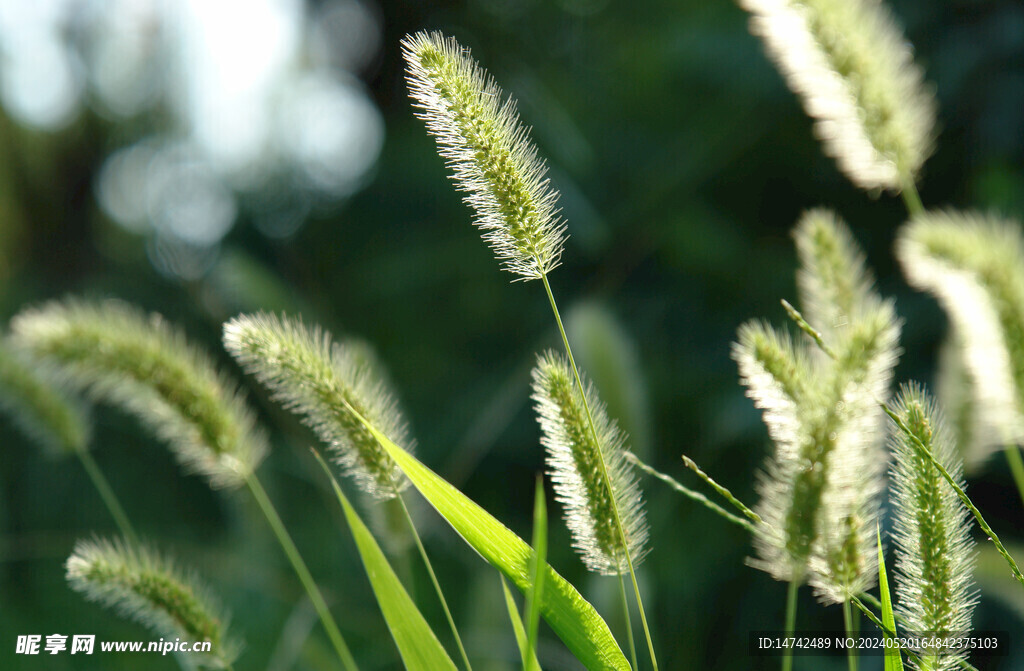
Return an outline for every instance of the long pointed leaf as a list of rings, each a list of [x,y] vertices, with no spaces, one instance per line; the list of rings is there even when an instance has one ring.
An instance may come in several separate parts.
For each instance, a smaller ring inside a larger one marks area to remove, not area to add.
[[[342,491],[326,464],[317,453],[318,459],[330,479],[335,492],[343,508],[375,595],[397,646],[406,669],[410,671],[456,671],[456,667],[397,577],[379,546]]]
[[[501,580],[506,604],[519,649],[524,671],[533,668],[539,669],[541,668],[534,653],[533,657],[528,658],[526,653],[528,645],[526,633],[521,620],[521,617],[511,592],[506,581],[502,575]]]
[[[887,580],[887,576],[880,538],[880,532],[876,531],[878,538],[879,586],[882,608],[881,606],[882,622],[886,630],[885,638],[894,641],[894,637],[887,632],[896,632],[894,614]],[[902,657],[898,646],[893,645],[892,647],[886,646],[885,650],[884,671],[904,671]]]
[[[546,566],[547,548],[547,517],[542,476],[538,476],[535,494],[533,542],[534,555],[530,565],[532,586],[527,595],[526,603],[528,644],[527,649],[527,659],[530,663],[526,671],[540,671],[539,665],[532,665],[535,658],[540,612],[540,606],[543,596],[545,573],[542,569]]]
[[[381,433],[377,429],[360,417],[364,425],[374,436],[420,492],[464,540],[486,560],[512,581],[524,593],[528,593],[532,584],[529,569],[530,560],[534,553],[530,546],[482,508]],[[629,664],[604,621],[589,602],[584,599],[575,588],[548,565],[544,581],[545,586],[540,602],[541,615],[570,651],[590,671],[616,670],[630,671]]]

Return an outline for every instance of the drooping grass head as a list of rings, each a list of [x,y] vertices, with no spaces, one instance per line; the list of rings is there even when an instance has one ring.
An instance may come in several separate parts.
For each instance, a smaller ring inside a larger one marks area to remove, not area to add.
[[[133,546],[124,542],[94,539],[78,542],[66,563],[67,581],[72,589],[85,595],[87,599],[117,611],[121,616],[137,621],[158,635],[170,639],[176,638],[194,643],[208,641],[211,645],[210,654],[189,653],[191,661],[218,668],[228,668],[237,654],[237,644],[226,637],[227,620],[203,588],[193,579],[182,575],[171,562],[148,548]]]
[[[446,159],[459,189],[466,193],[465,200],[476,212],[476,223],[505,269],[525,279],[538,279],[559,265],[566,230],[557,213],[558,192],[552,188],[546,176],[547,169],[530,140],[528,130],[520,123],[514,101],[506,98],[494,81],[455,40],[436,33],[421,32],[403,39],[403,52],[407,62],[409,90],[429,131],[436,139],[441,155]]]
[[[391,499],[409,484],[399,467],[364,425],[360,417],[366,420],[394,442],[412,449],[406,426],[382,368],[358,341],[335,342],[330,334],[317,327],[309,329],[301,321],[264,313],[253,315],[241,315],[224,324],[224,345],[244,369],[273,391],[275,397],[304,420],[330,448],[335,459],[363,490],[379,499]]]
[[[751,13],[751,31],[763,39],[770,57],[775,61],[791,89],[799,95],[807,114],[815,120],[815,133],[849,179],[863,189],[898,191],[913,184],[921,167],[934,148],[935,103],[932,94],[923,86],[921,69],[914,63],[911,49],[887,9],[879,0],[741,0],[740,4]]]
[[[235,487],[255,471],[266,451],[266,440],[233,383],[220,374],[206,355],[186,342],[183,335],[169,326],[158,314],[148,315],[119,301],[91,302],[71,300],[53,302],[22,312],[11,321],[12,334],[16,344],[66,374],[68,378],[89,391],[95,397],[127,409],[169,443],[179,461],[188,469],[206,476],[214,487]]]

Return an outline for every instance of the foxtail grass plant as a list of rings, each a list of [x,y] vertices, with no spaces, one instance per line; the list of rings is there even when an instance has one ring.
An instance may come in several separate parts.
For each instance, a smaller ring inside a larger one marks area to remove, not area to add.
[[[367,495],[378,500],[395,499],[400,506],[440,601],[466,668],[471,668],[467,653],[433,568],[402,495],[409,482],[398,466],[367,428],[367,422],[411,453],[412,445],[394,393],[388,388],[387,377],[373,358],[354,342],[335,342],[329,333],[317,327],[309,329],[300,321],[265,313],[254,315],[241,315],[224,324],[224,345],[244,369],[272,391],[275,399],[303,419],[329,447],[335,460]]]
[[[66,563],[67,580],[71,588],[87,598],[145,626],[169,642],[173,639],[192,644],[207,642],[211,645],[209,653],[197,654],[189,653],[187,661],[189,669],[196,660],[204,666],[230,670],[240,646],[227,635],[227,618],[209,596],[208,591],[193,579],[182,575],[173,563],[147,547],[119,540],[93,539],[78,542]]]
[[[922,72],[913,60],[912,51],[890,13],[879,0],[740,0],[740,5],[751,13],[750,30],[764,41],[767,52],[782,72],[790,88],[799,96],[807,114],[815,120],[815,133],[824,145],[825,153],[834,158],[842,171],[856,186],[869,190],[911,191],[916,198],[915,182],[922,165],[934,150],[935,98],[924,85]]]
[[[955,345],[968,382],[970,409],[958,409],[969,414],[964,420],[971,428],[973,442],[985,448],[986,454],[993,446],[1003,446],[1021,497],[1024,502],[1024,469],[1018,445],[1024,441],[1024,264],[1024,243],[1018,222],[995,216],[946,210],[930,212],[917,216],[900,232],[896,249],[908,280],[915,287],[933,294],[948,314],[954,330]]]
[[[970,515],[953,489],[933,466],[919,445],[945,467],[961,488],[965,486],[962,475],[962,462],[934,402],[919,386],[910,385],[902,388],[892,408],[917,440],[897,430],[890,440],[894,461],[892,469],[892,493],[895,521],[897,608],[907,635],[952,638],[967,635],[971,629],[971,615],[976,602],[971,590],[975,551],[969,525]],[[914,667],[926,671],[943,671],[957,667],[966,657],[967,651],[940,648],[924,651]]]
[[[873,531],[879,517],[886,459],[878,399],[886,399],[898,353],[899,323],[892,302],[882,300],[872,289],[872,279],[844,223],[832,212],[817,210],[805,213],[794,232],[801,264],[797,282],[808,316],[805,320],[829,355],[762,322],[752,321],[741,327],[733,352],[748,394],[762,413],[776,449],[758,479],[760,502],[755,509],[762,522],[755,527],[754,544],[757,557],[750,564],[789,584],[786,621],[787,632],[794,626],[796,589],[806,578],[824,604],[842,603],[848,629],[850,625],[849,606],[852,597],[870,588],[876,577]]]
[[[420,32],[403,40],[409,90],[430,133],[435,137],[441,156],[447,159],[458,188],[466,193],[465,201],[477,214],[475,222],[504,268],[524,280],[541,279],[565,348],[593,444],[601,444],[601,435],[573,354],[547,275],[559,264],[566,236],[565,225],[557,216],[556,204],[558,196],[546,176],[546,168],[516,112],[515,101],[506,97],[494,81],[455,40],[436,33]],[[593,477],[601,479],[605,493],[612,492],[610,510],[624,567],[630,575],[653,669],[659,667],[636,575],[630,535],[623,517],[630,512],[620,510],[614,493],[616,484],[603,454],[598,450]],[[625,619],[630,630],[628,604],[623,603]]]
[[[213,488],[235,488],[244,484],[250,490],[310,598],[343,665],[351,671],[358,667],[305,563],[255,473],[267,450],[266,439],[233,383],[219,373],[205,354],[188,344],[181,333],[171,328],[159,315],[148,315],[117,301],[93,303],[71,299],[23,311],[11,321],[14,342],[49,365],[54,366],[98,400],[111,402],[135,415],[168,444],[184,467],[205,477]]]

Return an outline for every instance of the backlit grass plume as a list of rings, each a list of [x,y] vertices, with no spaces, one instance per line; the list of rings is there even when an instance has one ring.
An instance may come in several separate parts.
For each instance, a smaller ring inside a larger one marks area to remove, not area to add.
[[[894,462],[892,468],[892,496],[895,525],[898,613],[901,617],[906,636],[923,635],[941,637],[967,635],[971,629],[971,616],[975,603],[971,588],[974,562],[974,542],[970,536],[970,513],[918,445],[905,433],[896,429],[890,441]],[[893,409],[913,435],[947,470],[960,487],[964,487],[962,463],[934,401],[919,387],[912,385],[902,388]],[[966,651],[943,650],[939,655],[922,652],[922,661],[914,667],[930,671],[943,671],[956,668],[967,655]]]
[[[878,517],[885,466],[882,424],[884,417],[877,404],[886,398],[897,356],[899,326],[892,303],[880,299],[872,290],[870,277],[863,264],[863,256],[840,220],[832,212],[814,211],[804,216],[795,232],[801,263],[799,285],[808,316],[829,355],[819,352],[809,341],[793,342],[790,337],[759,321],[742,325],[733,352],[748,395],[762,411],[775,449],[758,481],[760,501],[757,511],[765,523],[757,528],[754,542],[757,558],[752,563],[780,580],[800,583],[807,577],[823,602],[843,602],[870,586],[876,573],[873,550],[874,527]]]
[[[253,315],[240,315],[224,325],[224,345],[244,369],[273,391],[275,399],[297,414],[331,447],[335,459],[363,490],[379,499],[391,499],[409,484],[397,465],[354,413],[360,415],[393,441],[410,449],[407,429],[399,411],[395,396],[388,387],[384,373],[360,343],[334,342],[331,335],[318,327],[308,328],[300,321],[265,313]]]
[[[564,226],[557,215],[556,202],[559,194],[549,184],[546,167],[529,138],[529,131],[520,123],[513,99],[505,97],[494,81],[455,40],[436,33],[420,33],[404,38],[402,45],[408,68],[408,86],[430,133],[435,136],[442,156],[446,158],[459,188],[467,194],[465,200],[477,213],[476,223],[505,269],[526,279],[539,279],[558,265],[565,237]]]
[[[96,397],[127,409],[169,443],[177,458],[187,469],[206,476],[214,487],[237,487],[255,470],[265,454],[266,443],[236,387],[217,371],[206,355],[187,343],[181,333],[171,328],[158,314],[148,315],[119,301],[90,302],[66,299],[23,311],[11,321],[14,342],[61,371]]]
[[[926,213],[916,217],[900,232],[895,249],[911,285],[935,295],[947,314],[956,332],[963,364],[971,380],[977,420],[973,425],[977,442],[990,446],[1024,441],[1024,306],[1024,243],[1018,222],[988,215],[945,211]]]
[[[608,575],[621,575],[627,572],[627,549],[635,567],[646,553],[648,534],[641,492],[630,464],[625,457],[627,437],[608,416],[592,385],[587,385],[587,394],[596,432],[592,431],[572,370],[564,356],[549,352],[539,358],[533,373],[533,397],[543,436],[541,441],[548,453],[548,465],[557,500],[565,506],[565,518],[573,538],[573,543],[588,569]],[[609,474],[610,490],[602,474],[602,458]],[[619,521],[625,538],[619,532]]]
[[[751,13],[751,31],[763,39],[769,54],[784,75],[790,88],[800,96],[805,112],[815,120],[815,133],[848,178],[860,188],[899,190],[914,183],[918,171],[933,149],[935,102],[922,83],[922,72],[913,61],[912,51],[886,7],[878,0],[740,0],[740,4]]]
[[[25,354],[14,349],[6,342],[0,341],[0,407],[23,431],[54,454],[71,454],[87,449],[90,435],[90,426],[83,405],[71,396],[54,374],[29,359]]]
[[[237,653],[236,644],[227,638],[225,617],[203,589],[193,580],[182,575],[171,562],[149,549],[114,540],[80,540],[66,563],[67,579],[70,587],[90,600],[117,611],[120,615],[140,623],[162,637],[170,640],[179,639],[191,643],[207,641],[211,642],[211,651],[207,656],[189,652],[189,658],[217,668],[229,668]]]

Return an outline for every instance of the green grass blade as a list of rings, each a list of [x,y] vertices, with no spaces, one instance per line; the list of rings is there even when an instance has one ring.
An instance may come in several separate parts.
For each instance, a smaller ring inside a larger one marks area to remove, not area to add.
[[[501,580],[506,604],[515,634],[521,657],[524,671],[528,671],[531,668],[539,669],[541,668],[535,654],[528,658],[526,652],[528,644],[525,630],[521,621],[519,612],[514,600],[513,596],[503,576],[502,575]]]
[[[505,575],[525,594],[533,584],[529,570],[530,560],[534,553],[530,546],[482,508],[397,445],[360,417],[360,419],[420,492],[464,540],[487,561]],[[616,670],[629,671],[629,664],[604,621],[589,602],[584,599],[575,588],[550,567],[546,566],[544,580],[545,587],[539,603],[541,615],[570,651],[590,671]]]
[[[400,582],[379,546],[346,497],[324,461],[314,452],[325,471],[343,508],[378,603],[406,668],[410,671],[440,671],[447,668],[453,671],[457,668]]]
[[[886,570],[879,532],[875,529],[878,537],[879,587],[881,602],[882,623],[885,629],[885,636],[887,640],[895,640],[888,632],[896,632],[894,615],[891,598],[888,586]],[[904,671],[902,657],[898,647],[891,647],[887,646],[885,650],[884,671]]]
[[[538,475],[535,493],[533,543],[534,555],[530,562],[532,586],[527,593],[526,605],[527,621],[527,660],[531,662],[527,667],[527,671],[540,671],[539,665],[534,666],[540,614],[540,607],[543,597],[545,574],[542,568],[546,566],[547,546],[547,516],[543,482],[543,477]]]

